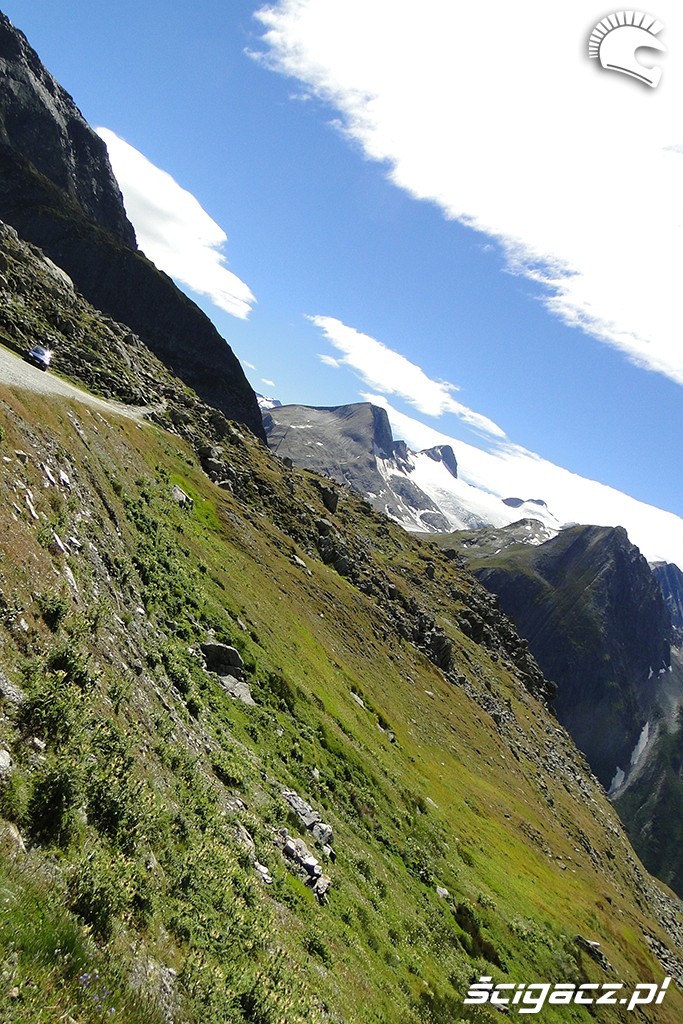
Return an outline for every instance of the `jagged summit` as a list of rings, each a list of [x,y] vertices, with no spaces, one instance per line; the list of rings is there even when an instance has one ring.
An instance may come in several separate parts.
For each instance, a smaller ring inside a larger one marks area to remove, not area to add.
[[[108,158],[105,145],[85,121],[70,96],[50,75],[22,33],[0,14],[0,219],[13,226],[24,240],[36,245],[69,275],[80,292],[98,309],[132,329],[162,362],[209,403],[229,417],[247,425],[258,437],[265,439],[259,408],[254,394],[235,355],[205,314],[138,250]]]
[[[503,500],[458,478],[457,456],[449,444],[413,452],[404,441],[394,439],[386,410],[367,402],[333,407],[284,406],[264,412],[264,423],[270,447],[278,456],[290,458],[294,464],[328,475],[365,496],[376,509],[383,512],[410,531],[440,533],[491,526],[501,527],[523,518],[534,518],[542,521],[549,530],[556,532],[560,525],[541,500],[526,502],[521,499]]]

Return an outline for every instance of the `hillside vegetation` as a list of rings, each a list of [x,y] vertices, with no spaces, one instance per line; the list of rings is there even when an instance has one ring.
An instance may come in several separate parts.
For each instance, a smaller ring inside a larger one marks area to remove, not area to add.
[[[7,911],[0,933],[0,1012],[6,1021],[97,1020],[102,1005],[124,1020],[261,1021],[299,1020],[392,1021],[494,1019],[490,1010],[461,1007],[468,984],[482,973],[512,981],[602,979],[602,968],[574,941],[578,934],[600,942],[616,976],[630,984],[664,977],[652,947],[680,942],[677,904],[660,892],[635,860],[613,812],[566,735],[531,691],[543,698],[543,681],[519,640],[474,579],[435,549],[427,551],[356,498],[304,473],[284,471],[259,442],[233,428],[215,455],[232,471],[233,484],[211,483],[185,441],[158,429],[24,392],[3,391],[0,524],[2,664],[0,743],[12,759],[0,791],[6,853],[2,885]],[[210,640],[237,648],[253,705],[231,696],[229,681],[209,671],[199,645]],[[306,842],[332,884],[317,898],[305,868],[285,855],[283,833]],[[333,829],[333,843],[318,843],[283,794],[294,791]],[[673,989],[650,1020],[676,1021],[683,1002]],[[583,1008],[546,1008],[546,1019],[587,1020]],[[183,506],[173,497],[174,484],[193,500]],[[602,1019],[627,1019],[618,1006]]]
[[[683,1018],[682,904],[646,874],[588,765],[548,708],[552,690],[508,619],[460,561],[403,533],[355,495],[312,473],[286,468],[238,419],[262,433],[255,398],[224,344],[190,304],[84,200],[109,180],[100,145],[21,35],[0,15],[6,110],[0,141],[0,209],[19,232],[0,224],[0,343],[19,354],[35,341],[54,348],[54,372],[138,407],[138,418],[73,400],[0,385],[0,1018],[4,1024],[88,1024],[110,1018],[129,1024],[483,1024],[499,1019],[496,1009],[462,1004],[469,985],[484,974],[499,983],[568,982],[673,983],[663,1002],[629,1012],[625,1005],[599,1006],[600,1021],[676,1024]],[[597,1007],[546,1005],[548,1022],[588,1022]],[[85,301],[78,289],[109,310],[107,317]]]

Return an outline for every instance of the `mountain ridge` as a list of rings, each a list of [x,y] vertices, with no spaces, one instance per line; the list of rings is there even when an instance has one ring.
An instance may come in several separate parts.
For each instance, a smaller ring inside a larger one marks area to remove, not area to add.
[[[12,226],[0,226],[0,337],[20,352],[25,342],[56,336],[55,370],[148,409],[149,422],[68,398],[0,384],[0,1016],[10,1024],[92,1023],[106,1015],[129,1024],[492,1024],[498,1011],[463,1003],[470,984],[483,975],[509,986],[561,981],[578,995],[602,985],[672,984],[662,1003],[639,1006],[638,1018],[648,1024],[678,1024],[683,1013],[683,904],[645,872],[586,760],[549,710],[552,687],[510,620],[457,556],[406,533],[345,486],[276,458],[257,437],[199,398],[149,351],[125,312],[140,310],[135,295],[122,290],[120,319],[86,301],[63,270]],[[1,202],[21,212],[55,241],[64,240],[77,268],[96,256],[94,272],[121,280],[139,256],[95,224],[17,151],[6,152],[8,175],[0,178]],[[426,467],[457,483],[441,452],[423,456]],[[596,1007],[576,1002],[568,1013],[575,1024],[593,1021]],[[624,1024],[628,1011],[607,1004],[600,1015],[605,1024]],[[547,1003],[547,1024],[567,1022],[567,1007]],[[413,458],[399,446],[395,464]]]
[[[263,420],[270,447],[281,457],[291,459],[294,464],[326,474],[362,494],[376,508],[410,531],[428,533],[506,524],[533,514],[554,529],[560,526],[541,500],[529,502],[516,498],[503,500],[459,480],[456,455],[451,445],[439,444],[418,452],[411,451],[405,441],[395,440],[386,410],[369,402],[330,407],[290,405],[263,410]]]
[[[228,343],[219,334],[207,316],[137,249],[134,232],[127,218],[103,141],[86,123],[70,96],[56,83],[24,37],[0,11],[0,212],[0,218],[15,227],[22,238],[38,246],[69,275],[78,289],[93,305],[117,321],[126,323],[161,360],[205,400],[229,417],[242,422],[264,441],[265,437],[256,397]]]

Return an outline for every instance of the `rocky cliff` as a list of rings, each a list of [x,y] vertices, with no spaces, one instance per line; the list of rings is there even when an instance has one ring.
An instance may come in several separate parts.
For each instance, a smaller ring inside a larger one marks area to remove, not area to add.
[[[683,571],[675,564],[662,562],[653,565],[652,570],[664,597],[679,644],[683,642]]]
[[[568,728],[605,787],[609,788],[618,768],[626,769],[656,700],[658,675],[670,665],[671,624],[664,601],[645,559],[629,541],[623,528],[571,527],[540,546],[518,545],[477,559],[476,537],[467,554],[478,578],[499,598],[502,609],[515,621],[547,677],[557,684],[556,708],[559,719]]]
[[[89,127],[69,96],[46,70],[24,36],[0,12],[0,218],[15,227],[22,238],[38,246],[67,273],[89,301],[116,320],[127,324],[174,373],[192,387],[202,398],[229,417],[246,424],[261,439],[264,435],[256,397],[231,349],[200,309],[136,249],[134,232],[126,216],[103,142]]]
[[[671,615],[678,608],[680,573],[676,566],[660,565],[651,574],[642,556],[628,541],[623,530],[575,526],[543,544],[536,524],[521,522],[505,529],[453,535],[452,543],[461,550],[477,576],[499,599],[501,607],[509,614],[545,672],[557,685],[555,704],[558,716],[587,756],[592,768],[607,788],[637,850],[647,867],[679,892],[683,892],[683,871],[681,811],[683,804],[683,763],[681,755],[683,692],[683,650],[669,642],[681,635],[671,627]]]
[[[337,407],[320,408],[292,405],[271,409],[263,415],[269,446],[281,458],[289,458],[295,464],[330,476],[340,483],[345,483],[367,498],[373,507],[409,527],[437,531],[448,530],[449,523],[436,502],[411,478],[414,468],[406,443],[394,440],[386,410],[368,403],[356,403]],[[457,468],[452,449],[448,448],[448,454],[444,455],[442,450],[430,450],[430,459],[443,462],[457,477]]]

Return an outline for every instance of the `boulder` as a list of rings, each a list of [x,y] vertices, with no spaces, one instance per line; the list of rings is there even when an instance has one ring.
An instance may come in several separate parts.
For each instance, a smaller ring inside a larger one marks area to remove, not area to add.
[[[193,506],[193,501],[179,486],[174,484],[171,493],[171,497],[176,503],[182,507],[188,507],[190,510]]]
[[[330,825],[321,821],[317,821],[312,827],[311,831],[313,836],[320,845],[324,847],[332,845],[333,839],[333,830]]]
[[[0,700],[18,707],[24,702],[25,695],[19,686],[13,683],[0,671]]]
[[[243,670],[244,663],[241,656],[234,647],[220,643],[209,642],[199,645],[205,658],[207,669],[220,675],[229,674],[229,670]]]
[[[229,675],[220,677],[221,684],[228,694],[233,698],[251,706],[256,706],[256,702],[254,701],[248,684],[243,680],[242,680]]]
[[[327,902],[327,893],[332,883],[332,881],[330,877],[322,873],[317,879],[314,885],[313,890],[320,902]]]
[[[0,856],[6,857],[10,860],[14,860],[21,856],[26,854],[26,847],[23,839],[18,829],[13,823],[0,820]]]
[[[320,814],[309,805],[294,791],[284,790],[283,796],[302,823],[307,828],[312,828],[316,823],[320,822]]]
[[[9,752],[3,749],[0,749],[0,780],[8,778],[12,770],[12,760]]]
[[[335,514],[337,510],[339,501],[339,494],[337,491],[330,487],[322,485],[320,488],[320,492],[323,504],[329,513]]]

